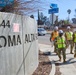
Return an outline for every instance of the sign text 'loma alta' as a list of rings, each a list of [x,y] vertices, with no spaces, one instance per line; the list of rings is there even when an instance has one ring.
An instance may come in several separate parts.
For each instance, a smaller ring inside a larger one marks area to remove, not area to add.
[[[11,35],[13,34],[9,35],[5,36],[6,35],[1,34],[3,35],[0,35],[0,48],[2,48],[7,46],[8,47],[14,46],[22,44],[22,40],[23,38],[22,39],[20,34],[15,35],[17,34],[13,35],[15,34]],[[38,37],[37,33],[31,33],[29,34],[24,34],[24,44],[32,42],[38,39]],[[0,28],[2,25],[4,29],[5,29],[7,25],[9,29],[10,27],[10,21],[8,19],[6,22],[4,19],[0,25]]]

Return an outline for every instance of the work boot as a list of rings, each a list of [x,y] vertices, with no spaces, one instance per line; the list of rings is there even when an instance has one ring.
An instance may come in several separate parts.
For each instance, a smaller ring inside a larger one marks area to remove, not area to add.
[[[56,53],[56,51],[54,49],[54,53]]]
[[[64,64],[66,61],[66,59],[64,59],[63,62]]]
[[[70,54],[73,54],[73,52],[70,52]]]
[[[76,58],[76,54],[74,54],[74,58]]]
[[[60,56],[59,61],[61,61],[61,57]]]
[[[57,51],[55,51],[53,52],[56,53],[57,56]]]

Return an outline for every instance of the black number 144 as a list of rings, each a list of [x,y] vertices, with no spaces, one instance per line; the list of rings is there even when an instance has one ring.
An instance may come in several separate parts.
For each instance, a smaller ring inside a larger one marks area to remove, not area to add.
[[[2,25],[5,29],[6,26],[10,28],[10,21],[8,19],[6,23],[4,19],[0,25],[1,27]]]

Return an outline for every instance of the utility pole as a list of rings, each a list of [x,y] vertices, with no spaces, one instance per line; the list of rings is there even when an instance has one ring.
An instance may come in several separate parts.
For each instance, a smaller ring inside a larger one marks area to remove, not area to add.
[[[40,19],[39,12],[39,8],[38,10],[38,26],[40,23]]]

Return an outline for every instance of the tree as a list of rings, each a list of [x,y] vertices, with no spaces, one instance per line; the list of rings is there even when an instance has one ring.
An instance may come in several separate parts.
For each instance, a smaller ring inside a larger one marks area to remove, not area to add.
[[[41,20],[41,16],[38,8],[38,19],[37,24],[39,25],[43,25],[43,21]]]
[[[29,16],[34,19],[34,15]]]
[[[13,7],[14,1],[10,1],[9,3],[9,0],[4,0],[5,6],[1,7],[0,6],[0,11],[3,12],[9,12],[13,10]],[[1,4],[1,3],[0,2],[0,4]]]
[[[64,25],[65,25],[69,24],[68,20],[64,20]]]
[[[69,9],[67,10],[68,16],[68,22],[70,20],[70,16],[71,10]]]
[[[75,15],[74,15],[76,19],[76,8],[75,10]]]
[[[44,16],[43,18],[43,22],[44,24],[47,20],[47,16]]]
[[[73,23],[76,24],[76,18],[72,18]]]
[[[43,14],[41,11],[40,15],[40,19],[43,20],[44,15]]]
[[[41,10],[45,9],[43,4],[45,4],[41,1],[43,0],[14,0],[14,4],[11,6],[13,7],[7,6],[2,9],[3,12],[14,12],[14,13],[27,15],[38,11],[38,9]],[[9,1],[10,0],[8,0],[8,1]]]

